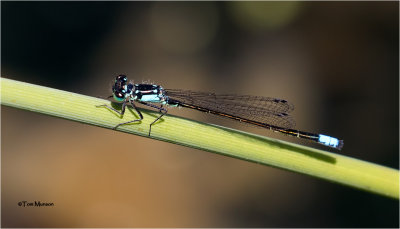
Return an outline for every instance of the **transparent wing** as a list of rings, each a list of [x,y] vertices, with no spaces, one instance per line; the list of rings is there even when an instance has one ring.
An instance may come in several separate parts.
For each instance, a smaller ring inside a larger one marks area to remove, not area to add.
[[[198,92],[186,90],[174,89],[165,89],[165,94],[172,99],[184,103],[227,114],[232,115],[251,120],[285,128],[293,128],[295,125],[294,119],[288,114],[294,109],[294,105],[285,100],[267,97],[246,95],[222,94],[218,95],[213,93]]]

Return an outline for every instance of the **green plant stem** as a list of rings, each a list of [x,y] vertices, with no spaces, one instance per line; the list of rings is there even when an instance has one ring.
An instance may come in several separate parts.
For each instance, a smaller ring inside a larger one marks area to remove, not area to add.
[[[394,169],[333,153],[248,133],[210,124],[202,123],[170,115],[165,116],[153,126],[151,136],[148,136],[149,124],[158,116],[157,112],[141,109],[144,117],[143,121],[132,124],[120,126],[117,130],[124,132],[173,143],[254,162],[272,166],[328,180],[397,199],[399,198],[399,171]],[[111,102],[106,100],[31,84],[8,79],[1,77],[1,104],[3,105],[45,114],[79,122],[111,129],[119,123],[137,119],[129,110],[123,117],[105,108],[99,108],[95,105],[107,104],[111,106]]]

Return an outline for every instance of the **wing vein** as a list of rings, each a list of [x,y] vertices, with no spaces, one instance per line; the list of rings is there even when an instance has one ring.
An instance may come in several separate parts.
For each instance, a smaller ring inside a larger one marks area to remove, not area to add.
[[[206,109],[244,118],[255,121],[286,128],[293,128],[295,125],[294,119],[288,114],[295,109],[294,108],[293,104],[285,100],[269,97],[246,95],[224,94],[218,94],[176,89],[165,89],[165,93],[169,98],[188,104],[198,106]]]

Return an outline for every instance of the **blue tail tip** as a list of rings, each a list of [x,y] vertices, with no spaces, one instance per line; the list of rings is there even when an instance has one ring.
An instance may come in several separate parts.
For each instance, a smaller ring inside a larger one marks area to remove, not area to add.
[[[340,150],[343,146],[343,140],[340,140],[336,138],[325,135],[319,134],[319,137],[318,142],[327,146],[328,146],[339,149]]]

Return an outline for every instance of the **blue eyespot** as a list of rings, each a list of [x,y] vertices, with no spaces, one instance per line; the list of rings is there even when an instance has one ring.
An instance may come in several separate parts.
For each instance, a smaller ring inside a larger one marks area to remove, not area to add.
[[[123,80],[121,81],[127,81],[127,77],[124,75],[118,75],[116,78],[116,82],[119,81]]]

